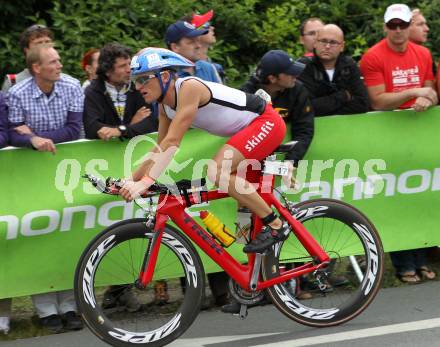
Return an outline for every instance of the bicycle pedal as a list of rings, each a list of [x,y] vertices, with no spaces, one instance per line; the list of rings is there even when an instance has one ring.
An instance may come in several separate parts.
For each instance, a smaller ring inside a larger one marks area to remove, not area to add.
[[[242,319],[242,320],[246,318],[248,314],[248,312],[247,305],[243,304],[241,304],[239,315],[240,319]]]

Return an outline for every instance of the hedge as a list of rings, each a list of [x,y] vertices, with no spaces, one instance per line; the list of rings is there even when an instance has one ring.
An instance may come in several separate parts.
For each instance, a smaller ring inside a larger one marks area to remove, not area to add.
[[[146,46],[164,46],[163,35],[168,25],[186,14],[195,11],[204,12],[212,8],[216,11],[213,22],[218,40],[217,44],[210,54],[213,60],[224,65],[228,78],[228,83],[234,85],[243,80],[254,67],[259,58],[269,49],[285,49],[294,56],[300,56],[303,48],[299,43],[299,25],[305,19],[312,16],[321,17],[324,21],[338,24],[345,32],[347,53],[358,59],[369,46],[377,42],[383,35],[382,28],[384,8],[393,2],[366,0],[361,1],[333,0],[324,2],[316,0],[307,1],[293,0],[286,1],[250,0],[213,0],[209,1],[171,0],[154,1],[136,0],[73,0],[69,1],[25,0],[17,1],[3,1],[0,9],[3,20],[0,24],[0,76],[2,80],[5,73],[22,71],[24,64],[24,59],[18,43],[20,33],[28,26],[35,23],[45,24],[52,28],[56,37],[56,45],[60,52],[65,72],[80,79],[84,77],[79,64],[82,54],[91,47],[100,47],[108,42],[118,41],[127,45],[135,51]],[[440,55],[440,0],[418,2],[412,1],[406,3],[411,7],[418,7],[424,11],[431,29],[429,46],[436,58]]]

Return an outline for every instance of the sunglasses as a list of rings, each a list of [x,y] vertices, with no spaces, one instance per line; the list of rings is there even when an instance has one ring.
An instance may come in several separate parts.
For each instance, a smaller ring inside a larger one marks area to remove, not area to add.
[[[404,30],[408,28],[410,26],[410,22],[399,21],[395,22],[391,21],[385,24],[388,29],[391,30],[397,30],[397,28],[400,28],[400,30]]]
[[[143,86],[149,82],[151,80],[157,77],[156,75],[141,75],[139,76],[135,76],[131,77],[131,80],[133,84],[139,84]]]

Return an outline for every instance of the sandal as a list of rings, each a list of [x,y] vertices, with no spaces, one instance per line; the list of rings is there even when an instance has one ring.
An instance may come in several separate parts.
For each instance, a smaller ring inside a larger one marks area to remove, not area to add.
[[[417,270],[417,274],[424,280],[434,280],[436,277],[436,273],[430,269],[426,266],[423,266],[418,269]]]
[[[416,272],[412,273],[397,274],[397,276],[401,282],[408,284],[418,284],[422,282],[421,278],[419,276]]]

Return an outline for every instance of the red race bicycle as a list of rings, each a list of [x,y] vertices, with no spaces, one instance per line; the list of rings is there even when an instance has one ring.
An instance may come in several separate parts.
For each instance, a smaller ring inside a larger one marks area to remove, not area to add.
[[[330,199],[320,199],[303,202],[295,205],[284,198],[283,203],[275,197],[273,188],[275,175],[285,170],[273,154],[266,159],[258,192],[292,228],[288,239],[275,244],[262,254],[247,254],[247,264],[240,263],[208,232],[185,211],[188,207],[228,197],[227,193],[206,189],[204,180],[177,182],[173,187],[155,183],[145,195],[150,201],[146,217],[125,220],[108,227],[92,240],[81,256],[75,275],[75,295],[79,311],[87,326],[101,339],[113,346],[163,346],[177,339],[194,321],[200,309],[204,290],[204,268],[193,242],[230,276],[229,288],[233,297],[242,304],[240,315],[243,319],[247,314],[246,306],[259,300],[265,291],[277,309],[292,320],[314,327],[326,327],[341,324],[357,316],[370,304],[380,288],[384,269],[384,255],[380,238],[373,224],[357,209],[343,202]],[[109,179],[105,182],[90,175],[85,176],[103,193],[118,194],[121,181]],[[154,304],[157,281],[166,278],[168,289],[164,305]],[[252,240],[262,228],[261,220],[253,214],[250,235]],[[313,294],[312,299],[298,300],[299,283]],[[288,152],[294,144],[284,144],[276,152]],[[155,210],[151,197],[157,195],[158,199]],[[180,285],[179,277],[184,278],[184,286]]]

